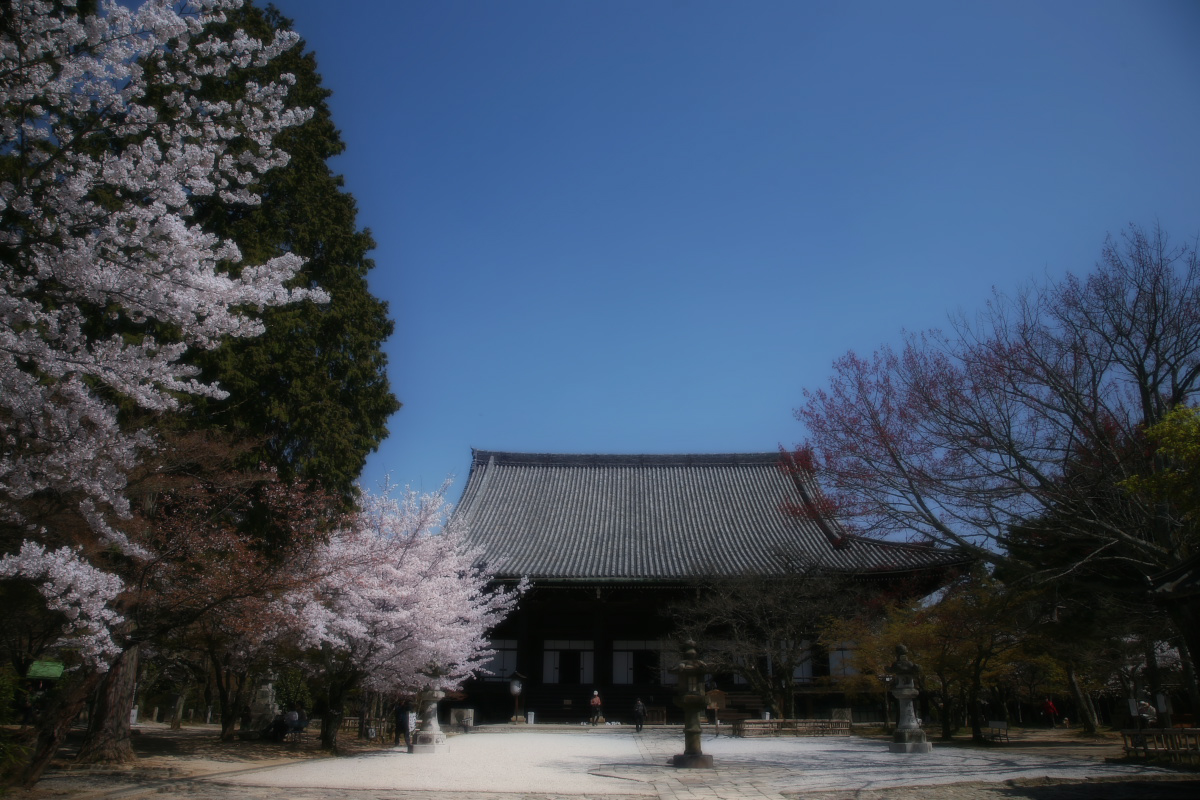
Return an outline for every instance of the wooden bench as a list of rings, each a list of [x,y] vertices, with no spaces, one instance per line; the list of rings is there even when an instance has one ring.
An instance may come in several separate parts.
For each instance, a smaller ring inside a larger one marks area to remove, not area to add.
[[[988,729],[984,736],[990,740],[996,742],[1002,741],[1009,742],[1009,723],[1006,721],[990,721],[986,723]]]
[[[309,718],[302,725],[298,725],[289,729],[284,736],[284,742],[298,743],[304,741],[310,725],[316,724],[318,729],[320,726],[320,718]]]

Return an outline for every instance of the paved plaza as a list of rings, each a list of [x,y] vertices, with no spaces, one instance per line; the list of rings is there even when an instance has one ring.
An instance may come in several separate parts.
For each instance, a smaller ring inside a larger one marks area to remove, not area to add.
[[[91,786],[91,797],[126,798],[164,791],[200,800],[228,797],[241,800],[363,798],[374,800],[495,800],[581,798],[608,800],[707,798],[793,798],[819,800],[886,798],[957,800],[971,798],[1035,798],[1048,800],[1118,798],[1192,798],[1200,796],[1200,780],[1162,780],[1182,777],[1162,768],[1070,755],[1047,755],[1009,748],[936,747],[931,755],[890,754],[884,741],[854,737],[736,739],[705,736],[704,750],[716,758],[715,770],[679,770],[666,765],[672,755],[683,750],[679,730],[649,730],[637,735],[629,728],[515,730],[502,727],[452,737],[448,755],[412,755],[398,749],[385,749],[350,757],[310,759],[258,768],[243,766],[183,780],[162,780],[124,788]],[[1088,782],[1084,787],[1055,785],[1063,781]]]

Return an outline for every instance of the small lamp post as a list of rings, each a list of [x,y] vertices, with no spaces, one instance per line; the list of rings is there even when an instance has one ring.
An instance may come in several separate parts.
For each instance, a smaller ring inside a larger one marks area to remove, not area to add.
[[[510,693],[514,699],[514,711],[512,721],[515,725],[521,721],[519,710],[520,697],[523,687],[522,681],[526,677],[518,672],[514,672],[510,677],[509,686]]]

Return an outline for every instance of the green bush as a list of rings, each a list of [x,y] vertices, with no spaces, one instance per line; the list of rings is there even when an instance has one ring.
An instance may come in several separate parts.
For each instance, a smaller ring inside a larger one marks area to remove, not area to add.
[[[298,670],[293,669],[283,671],[274,683],[274,701],[281,709],[292,709],[297,702],[307,709],[312,709],[312,696],[307,683],[302,673]]]
[[[0,785],[4,784],[11,775],[24,766],[29,754],[29,733],[4,729],[0,729]],[[21,695],[21,689],[18,677],[11,667],[5,666],[0,669],[0,724],[10,724],[17,721],[19,715],[17,702]]]

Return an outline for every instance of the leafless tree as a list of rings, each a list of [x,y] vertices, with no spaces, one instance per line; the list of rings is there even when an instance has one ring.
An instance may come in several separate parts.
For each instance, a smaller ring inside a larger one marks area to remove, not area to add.
[[[1046,532],[1070,544],[1071,559],[1037,565],[1040,580],[1062,580],[1083,569],[1112,576],[1134,574],[1147,590],[1150,578],[1180,564],[1197,551],[1194,530],[1169,503],[1153,501],[1121,489],[1127,478],[1161,468],[1142,431],[1175,407],[1195,401],[1200,391],[1200,264],[1195,243],[1172,245],[1163,231],[1130,227],[1120,239],[1108,239],[1093,273],[1035,285],[1011,297],[997,293],[977,316],[955,318],[948,330],[907,336],[901,349],[882,348],[868,359],[850,353],[838,361],[829,387],[808,393],[797,415],[811,436],[793,461],[815,472],[845,524],[876,535],[896,535],[963,547],[995,565],[1011,559],[1003,544],[1012,530],[1052,520]],[[1200,650],[1200,634],[1180,607],[1168,608],[1194,657]]]
[[[862,587],[849,576],[839,575],[808,564],[774,577],[740,576],[709,579],[698,590],[693,600],[675,605],[671,610],[683,638],[692,638],[702,644],[702,655],[713,674],[726,673],[739,675],[751,689],[780,714],[795,718],[795,697],[799,688],[812,680],[818,637],[829,617],[856,612]]]

